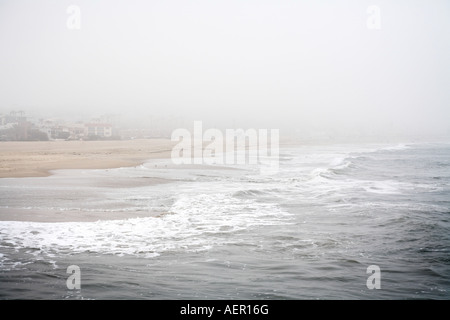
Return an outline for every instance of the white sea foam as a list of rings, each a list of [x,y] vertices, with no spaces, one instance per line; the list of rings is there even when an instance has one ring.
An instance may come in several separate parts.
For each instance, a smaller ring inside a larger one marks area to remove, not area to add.
[[[285,224],[289,215],[275,205],[269,204],[262,204],[250,199],[236,199],[221,193],[216,194],[180,195],[178,200],[172,205],[171,214],[156,218],[151,217],[109,221],[84,222],[47,223],[6,221],[0,222],[0,243],[4,246],[12,246],[17,249],[22,248],[32,248],[36,254],[50,255],[55,254],[69,254],[83,252],[95,252],[101,254],[113,254],[117,255],[130,254],[153,257],[169,250],[208,250],[212,246],[237,241],[233,238],[225,235],[254,227],[268,225]],[[0,261],[5,257],[0,256]]]
[[[400,190],[401,186],[398,182],[386,180],[387,181],[363,181],[360,183],[365,185],[363,187],[366,192],[369,192],[381,194],[398,194],[402,192]]]

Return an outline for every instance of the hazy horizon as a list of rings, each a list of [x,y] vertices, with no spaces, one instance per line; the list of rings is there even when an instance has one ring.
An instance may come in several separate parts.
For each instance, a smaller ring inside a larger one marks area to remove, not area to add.
[[[202,120],[212,125],[237,125],[243,127],[286,128],[290,130],[358,133],[362,131],[383,134],[397,133],[417,135],[450,135],[450,91],[448,87],[450,80],[450,3],[446,1],[324,1],[319,4],[305,1],[85,1],[0,1],[0,114],[13,110],[76,117],[108,113],[143,119],[147,116],[174,116],[189,120]],[[367,8],[373,5],[380,10],[380,29],[370,29],[366,23],[373,15]],[[80,9],[79,29],[67,27],[73,16],[70,5]]]

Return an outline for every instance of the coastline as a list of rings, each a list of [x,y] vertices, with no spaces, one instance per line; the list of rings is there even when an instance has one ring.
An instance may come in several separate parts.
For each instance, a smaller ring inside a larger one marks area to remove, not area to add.
[[[64,175],[64,170],[81,169],[110,169],[139,166],[152,159],[170,159],[172,148],[176,143],[168,139],[137,139],[133,140],[89,141],[13,141],[6,141],[0,142],[0,180],[7,179],[45,178],[53,175],[55,170]],[[46,223],[65,222],[94,222],[103,220],[121,220],[134,218],[157,217],[168,213],[149,211],[125,211],[65,210],[61,211],[53,209],[10,207],[0,207],[0,222],[14,221]],[[154,177],[140,177],[136,178],[122,177],[103,177],[95,182],[96,186],[103,188],[130,188],[169,183],[175,181],[170,179]],[[207,165],[165,165],[164,168],[173,168],[184,169],[188,166],[192,168],[207,168]],[[223,169],[232,170],[227,167],[219,167]]]
[[[170,157],[172,142],[168,139],[138,139],[134,140],[102,141],[44,141],[22,142],[0,142],[0,178],[22,178],[45,177],[53,175],[53,170],[86,169],[110,169],[122,167],[131,167],[140,165],[151,159],[164,159]],[[92,222],[102,220],[118,220],[134,218],[151,217],[160,216],[161,212],[139,211],[134,212],[120,211],[103,212],[97,211],[69,210],[65,211],[37,209],[11,208],[0,208],[0,221],[20,221],[53,223],[54,222]],[[135,187],[143,185],[150,185],[170,182],[170,180],[158,178],[136,179],[129,179],[122,177],[113,180],[102,179],[102,186],[124,186]]]
[[[171,149],[174,143],[168,139],[137,139],[135,140],[100,141],[62,141],[0,142],[0,178],[44,177],[52,175],[51,170],[68,169],[109,169],[123,167],[130,167],[139,165],[150,159],[161,159],[170,157]]]

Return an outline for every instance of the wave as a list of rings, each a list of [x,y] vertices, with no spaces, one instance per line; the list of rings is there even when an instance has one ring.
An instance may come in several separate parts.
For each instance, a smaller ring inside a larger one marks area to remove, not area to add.
[[[401,143],[394,146],[389,146],[380,148],[379,151],[391,151],[406,150],[411,148],[412,146],[412,144],[407,144]]]
[[[356,167],[353,161],[354,157],[347,155],[348,156],[337,157],[332,159],[326,167],[315,168],[311,171],[310,175],[312,179],[320,178],[329,179],[334,179],[335,176],[345,174],[347,173],[347,169]]]
[[[367,192],[368,192],[380,194],[398,194],[402,193],[400,189],[401,186],[402,185],[395,181],[391,181],[387,180],[388,181],[372,181],[366,182],[366,185],[362,188]]]
[[[133,219],[90,222],[63,222],[49,223],[6,221],[0,221],[0,248],[13,248],[38,255],[50,256],[56,254],[62,255],[85,252],[102,254],[125,255],[135,255],[152,258],[168,251],[200,251],[209,250],[212,246],[241,242],[239,237],[229,236],[234,233],[260,226],[288,225],[291,215],[272,203],[260,203],[253,199],[237,199],[225,194],[214,194],[181,194],[172,206],[168,214],[158,217],[132,218]],[[5,255],[0,258],[0,266],[2,261],[9,258]]]
[[[411,143],[405,144],[407,143],[398,143],[400,144],[391,145],[393,144],[372,147],[366,148],[368,149],[363,148],[361,149],[356,151],[356,153],[364,154],[365,153],[374,153],[382,151],[401,151],[410,149],[415,145]]]
[[[241,198],[245,198],[262,196],[263,195],[268,193],[260,190],[251,189],[247,189],[249,190],[241,190],[234,193],[233,194],[232,196],[234,197]]]
[[[338,155],[331,159],[326,166],[313,169],[310,174],[312,178],[316,178],[335,179],[336,176],[349,174],[348,169],[362,169],[361,161],[375,160],[367,155],[367,154],[379,152],[384,151],[398,151],[410,149],[412,145],[410,144],[398,144],[396,145],[385,146],[374,148],[365,149],[363,148],[356,148],[353,150],[349,150],[348,153]]]

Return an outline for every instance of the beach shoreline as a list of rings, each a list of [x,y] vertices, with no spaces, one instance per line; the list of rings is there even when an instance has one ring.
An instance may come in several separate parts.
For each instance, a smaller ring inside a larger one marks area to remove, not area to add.
[[[52,141],[12,142],[8,141],[0,142],[0,178],[44,177],[52,175],[52,170],[69,169],[107,169],[138,166],[151,159],[164,159],[170,157],[172,147],[174,143],[168,139],[137,139],[135,140],[97,141]]]
[[[58,171],[76,169],[109,169],[138,166],[152,159],[169,159],[173,142],[168,139],[137,139],[135,140],[97,141],[60,141],[0,142],[0,178],[31,178],[52,176]],[[4,207],[0,209],[0,221],[22,221],[52,223],[57,222],[93,222],[101,220],[120,220],[133,218],[154,217],[161,216],[161,212],[141,211],[113,211],[109,212],[81,210],[67,210],[63,211],[47,209],[8,208]],[[122,178],[102,179],[101,186],[106,187],[126,186],[133,187],[145,186],[170,182],[170,180],[152,177],[137,179]]]
[[[72,170],[109,170],[119,168],[128,168],[140,166],[149,161],[158,160],[169,161],[173,146],[177,143],[167,139],[136,139],[134,140],[94,141],[60,141],[0,142],[0,180],[7,179],[62,178],[66,176],[70,179],[75,174]],[[50,208],[23,208],[19,206],[12,207],[0,207],[0,221],[14,221],[46,223],[65,222],[94,222],[102,220],[119,220],[149,217],[157,217],[167,213],[139,210],[134,211],[70,210],[57,210]],[[175,182],[175,180],[152,176],[134,177],[102,176],[98,180],[94,174],[92,178],[96,187],[113,189],[118,188],[136,188]],[[166,162],[163,168],[159,163],[152,164],[152,169],[204,169],[210,167],[204,164],[178,165]],[[214,166],[215,169],[230,170],[234,169],[224,166]]]

